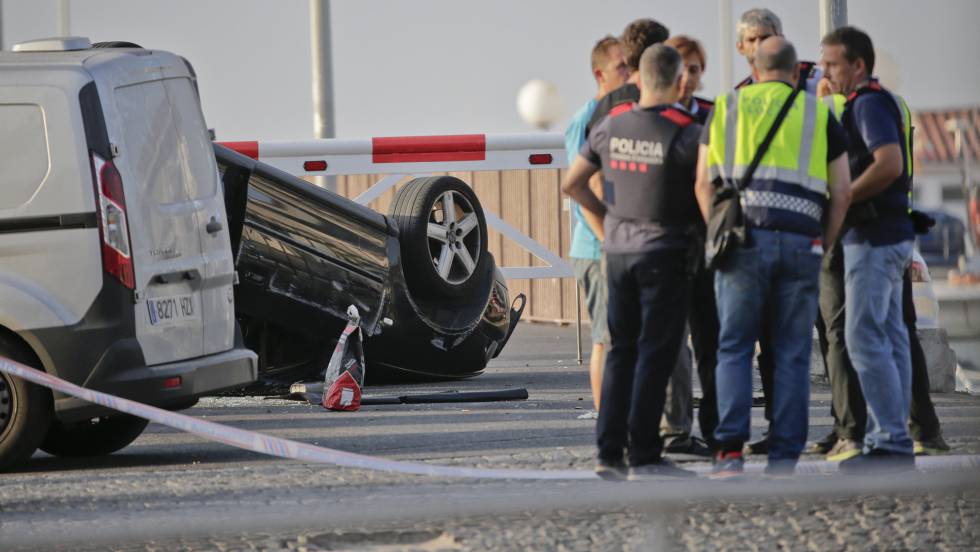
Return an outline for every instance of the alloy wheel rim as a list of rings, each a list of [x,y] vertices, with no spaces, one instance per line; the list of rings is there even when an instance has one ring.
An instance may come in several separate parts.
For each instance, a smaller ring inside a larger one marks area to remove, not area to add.
[[[481,237],[479,229],[479,219],[470,201],[463,195],[458,192],[450,190],[443,193],[433,204],[428,217],[427,236],[429,255],[437,274],[444,281],[450,284],[457,285],[467,281],[476,269],[482,249]]]

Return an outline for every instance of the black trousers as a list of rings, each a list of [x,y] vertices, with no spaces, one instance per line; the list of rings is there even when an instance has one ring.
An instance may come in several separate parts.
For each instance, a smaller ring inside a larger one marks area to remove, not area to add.
[[[910,272],[906,270],[903,279],[903,317],[909,332],[912,372],[912,395],[910,409],[910,433],[913,440],[920,441],[932,439],[941,435],[941,427],[929,391],[929,383],[928,370],[924,353],[917,335],[915,324],[917,316],[915,310]]]
[[[679,353],[687,317],[689,282],[686,263],[687,252],[683,250],[661,250],[640,254],[607,254],[608,322],[611,344],[606,356],[597,429],[598,456],[603,462],[622,460],[624,448],[628,450],[630,465],[637,466],[657,461],[662,456],[663,442],[659,432],[659,424],[663,411],[667,383]]]
[[[696,253],[698,261],[692,277],[691,290],[691,300],[689,310],[689,324],[693,351],[702,392],[702,396],[698,409],[698,420],[702,436],[711,448],[715,449],[714,431],[718,424],[718,410],[715,377],[720,326],[718,318],[714,287],[714,271],[705,267],[703,249],[702,245]]]
[[[839,242],[824,258],[820,283],[820,316],[816,322],[832,392],[832,414],[835,420],[834,430],[837,437],[862,442],[867,424],[867,413],[866,406],[857,376],[847,354],[844,338],[845,312],[843,247]],[[912,396],[910,422],[911,433],[914,440],[926,440],[939,436],[942,430],[929,393],[928,371],[923,351],[916,332],[915,323],[916,317],[910,276],[907,270],[903,278],[903,315],[909,334],[912,370]]]

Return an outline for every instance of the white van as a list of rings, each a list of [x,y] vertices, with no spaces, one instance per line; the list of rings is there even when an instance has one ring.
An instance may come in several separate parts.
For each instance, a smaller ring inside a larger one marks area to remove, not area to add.
[[[234,318],[234,269],[222,192],[210,139],[200,106],[193,72],[185,59],[170,53],[136,48],[93,47],[86,38],[72,37],[25,42],[0,55],[0,354],[82,386],[173,409],[188,408],[204,393],[248,383],[256,378],[257,356],[243,346]],[[26,460],[39,447],[52,454],[71,456],[107,454],[130,444],[146,426],[146,422],[0,374],[0,468]]]

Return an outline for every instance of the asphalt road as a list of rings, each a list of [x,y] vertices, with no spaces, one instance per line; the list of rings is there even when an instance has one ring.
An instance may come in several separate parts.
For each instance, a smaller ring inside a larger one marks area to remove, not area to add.
[[[0,549],[79,550],[487,550],[621,550],[730,548],[735,549],[971,549],[980,538],[980,473],[918,475],[897,479],[855,480],[840,476],[807,476],[788,481],[752,480],[734,485],[705,480],[632,484],[449,479],[366,471],[282,460],[242,451],[154,424],[134,444],[112,457],[71,461],[38,453],[25,470],[0,475]],[[373,456],[461,466],[539,469],[591,469],[595,421],[576,419],[591,406],[585,368],[576,364],[574,328],[521,324],[510,345],[482,376],[461,382],[367,388],[367,394],[385,395],[453,390],[467,391],[527,387],[531,398],[522,402],[372,406],[355,413],[333,413],[301,403],[260,398],[208,398],[186,413],[236,427]],[[958,454],[980,454],[980,398],[959,394],[934,395],[948,441]],[[830,427],[828,388],[814,385],[811,403],[811,437],[821,437]],[[764,429],[761,409],[754,409],[753,432]]]

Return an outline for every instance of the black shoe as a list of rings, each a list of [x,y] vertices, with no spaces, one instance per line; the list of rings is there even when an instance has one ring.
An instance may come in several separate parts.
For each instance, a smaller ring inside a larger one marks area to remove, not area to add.
[[[797,461],[793,460],[769,460],[763,472],[763,475],[770,479],[776,479],[776,480],[792,478],[795,474]]]
[[[914,441],[914,453],[916,456],[931,455],[939,455],[944,454],[950,450],[949,446],[941,435],[937,435],[936,437],[919,441]]]
[[[745,454],[761,455],[767,455],[769,450],[768,445],[768,435],[765,435],[757,441],[748,443],[745,448]]]
[[[599,459],[595,468],[595,472],[601,479],[612,481],[622,481],[626,480],[629,472],[627,465],[622,459],[615,461],[607,461]]]
[[[712,452],[707,443],[703,440],[697,437],[690,436],[685,439],[677,439],[670,443],[664,450],[665,453],[676,454],[686,454],[707,457],[712,457]]]
[[[693,478],[697,476],[695,472],[678,467],[670,460],[666,458],[661,458],[656,462],[630,467],[628,474],[628,480],[633,481],[637,481],[657,479],[665,477],[680,478]]]
[[[805,450],[806,453],[813,454],[826,455],[838,442],[836,431],[832,430],[823,438],[810,444]]]
[[[915,455],[896,453],[880,449],[874,449],[869,452],[840,462],[838,472],[850,475],[879,475],[909,472],[915,470]]]

